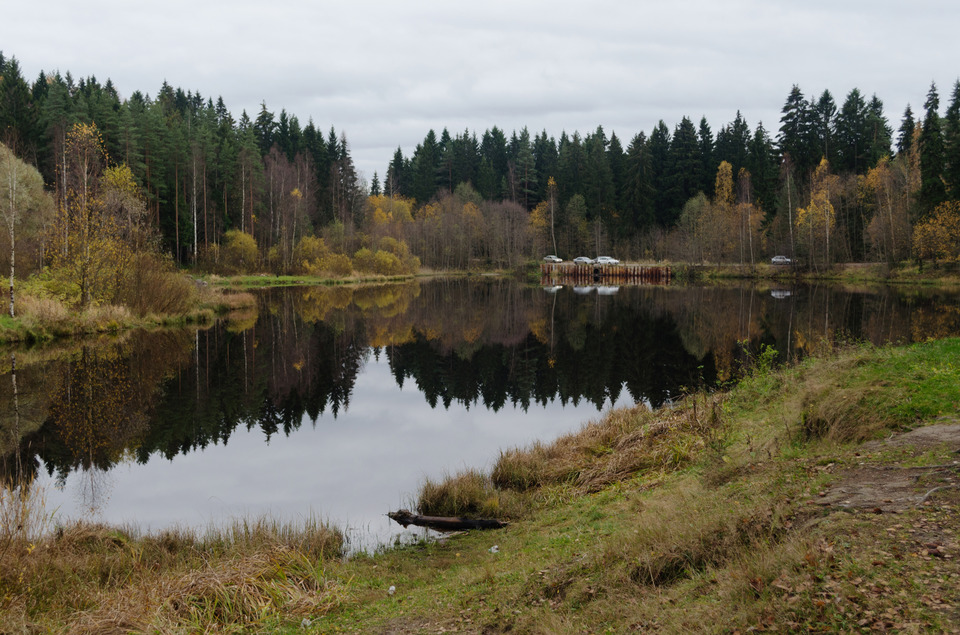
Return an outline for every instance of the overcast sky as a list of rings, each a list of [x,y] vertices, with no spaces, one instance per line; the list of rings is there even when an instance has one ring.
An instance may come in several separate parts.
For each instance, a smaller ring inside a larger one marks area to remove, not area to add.
[[[255,118],[263,101],[276,116],[282,109],[327,131],[331,126],[346,133],[357,168],[370,180],[375,170],[381,177],[398,145],[408,157],[429,129],[481,132],[496,125],[509,133],[526,125],[532,133],[590,132],[601,124],[608,135],[615,131],[625,147],[636,132],[649,133],[661,118],[672,131],[683,116],[707,119],[714,131],[733,120],[739,108],[752,131],[760,120],[775,136],[782,106],[794,83],[810,98],[829,88],[839,105],[853,87],[880,97],[895,130],[908,103],[919,114],[931,81],[938,83],[942,113],[960,73],[960,3],[950,0],[803,0],[566,1],[489,0],[471,3],[432,0],[248,1],[166,0],[157,4],[107,0],[41,0],[5,3],[0,30],[0,51],[19,60],[26,79],[32,82],[42,70],[113,81],[123,100],[137,89],[154,97],[163,82],[216,99],[220,95],[237,118],[244,109]]]

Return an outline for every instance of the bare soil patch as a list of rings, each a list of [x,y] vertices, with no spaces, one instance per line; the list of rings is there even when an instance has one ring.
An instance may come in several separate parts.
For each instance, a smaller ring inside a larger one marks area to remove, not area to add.
[[[959,457],[944,464],[916,467],[905,467],[901,465],[864,466],[845,471],[839,480],[822,493],[816,503],[825,506],[871,510],[880,513],[896,513],[922,504],[938,491],[960,487],[960,423],[945,423],[926,426],[880,441],[869,442],[862,446],[864,453],[880,452],[889,449],[903,449],[905,459],[936,449],[944,450]]]

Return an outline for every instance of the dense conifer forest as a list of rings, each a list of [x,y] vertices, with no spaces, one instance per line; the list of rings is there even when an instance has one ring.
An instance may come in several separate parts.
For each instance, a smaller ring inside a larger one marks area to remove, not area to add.
[[[356,172],[346,133],[261,104],[260,112],[233,114],[223,100],[164,84],[152,96],[137,89],[124,98],[113,82],[44,72],[31,82],[22,76],[17,58],[0,56],[0,136],[21,161],[38,170],[57,210],[71,205],[71,133],[79,123],[99,135],[103,169],[126,166],[143,222],[176,264],[218,271],[327,272],[374,271],[397,274],[424,265],[435,268],[513,267],[549,252],[568,258],[582,254],[613,253],[621,258],[752,264],[783,253],[814,269],[843,261],[956,260],[960,241],[960,81],[955,85],[942,115],[938,88],[932,83],[918,115],[907,105],[895,132],[879,97],[851,89],[839,103],[828,89],[807,97],[798,85],[787,94],[776,129],[750,124],[739,114],[723,125],[687,117],[621,138],[614,130],[562,131],[558,139],[544,130],[428,131],[409,157],[399,147],[381,176],[375,172],[368,182]],[[55,224],[51,219],[21,231],[22,276],[39,270],[50,256],[44,232]]]

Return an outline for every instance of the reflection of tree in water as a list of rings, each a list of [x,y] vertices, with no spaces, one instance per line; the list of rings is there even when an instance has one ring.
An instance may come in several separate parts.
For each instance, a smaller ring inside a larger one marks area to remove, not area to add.
[[[4,470],[22,456],[26,472],[36,471],[42,461],[61,478],[78,469],[103,470],[116,463],[126,449],[141,463],[157,453],[168,458],[227,440],[238,427],[262,430],[266,437],[289,433],[329,412],[334,418],[350,407],[356,380],[372,353],[385,360],[398,386],[413,381],[431,407],[461,405],[499,410],[513,404],[525,410],[535,404],[587,402],[600,408],[626,391],[632,399],[658,406],[703,383],[711,384],[732,377],[745,360],[744,344],[755,353],[765,343],[794,358],[807,354],[820,341],[838,336],[875,341],[923,339],[926,333],[946,334],[959,328],[956,298],[924,294],[905,298],[890,292],[844,292],[832,287],[801,287],[776,295],[746,287],[722,288],[623,287],[616,295],[576,295],[566,288],[552,294],[504,280],[444,280],[386,287],[273,290],[263,293],[257,322],[217,326],[206,331],[143,335],[97,346],[89,345],[17,369],[18,400],[13,400],[13,384],[0,367]],[[89,492],[98,493],[97,472],[91,472]],[[19,403],[19,432],[14,430],[14,403]]]
[[[41,415],[23,426],[18,449],[26,478],[36,474],[41,459],[62,484],[68,473],[78,470],[107,470],[117,462],[126,449],[137,446],[148,429],[150,409],[159,397],[158,388],[160,380],[176,359],[183,356],[185,333],[151,334],[103,342],[87,342],[47,359],[37,361],[19,374],[21,422],[26,411]],[[101,480],[94,472],[83,496],[92,500],[103,493]],[[24,409],[24,396],[35,403]]]
[[[77,494],[80,501],[80,507],[90,516],[97,516],[109,500],[112,487],[112,479],[108,470],[98,467],[83,468]]]
[[[131,381],[131,372],[117,346],[96,348],[83,346],[78,353],[66,361],[61,384],[55,393],[50,408],[50,420],[60,436],[63,447],[71,453],[75,465],[88,469],[108,466],[114,462],[125,445],[123,441],[129,441],[145,429],[146,419]]]
[[[684,352],[672,321],[652,316],[643,306],[611,308],[604,298],[581,298],[572,295],[544,300],[537,290],[528,290],[525,305],[504,297],[500,305],[487,298],[483,311],[496,315],[512,306],[522,306],[524,315],[531,314],[530,306],[549,310],[553,315],[551,320],[538,319],[520,342],[508,344],[487,342],[465,357],[461,350],[446,350],[417,329],[419,335],[413,340],[387,349],[387,358],[397,383],[402,386],[407,378],[413,379],[430,404],[448,407],[455,401],[470,407],[479,404],[496,411],[510,403],[526,409],[533,403],[545,404],[556,399],[565,404],[585,400],[601,409],[608,400],[616,401],[625,385],[633,398],[659,405],[676,396],[679,386],[695,386],[701,375],[701,361]]]

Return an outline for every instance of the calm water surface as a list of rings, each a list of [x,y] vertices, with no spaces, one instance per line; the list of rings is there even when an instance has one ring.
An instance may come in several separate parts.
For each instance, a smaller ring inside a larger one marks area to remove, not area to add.
[[[410,506],[420,483],[468,468],[489,468],[501,449],[557,438],[614,406],[668,403],[690,387],[731,379],[762,345],[774,346],[785,360],[798,358],[837,340],[910,341],[960,334],[960,298],[944,292],[822,287],[530,287],[503,280],[441,280],[352,290],[338,287],[263,291],[258,309],[205,330],[130,334],[122,338],[49,348],[8,350],[0,383],[0,466],[7,478],[32,474],[60,518],[82,518],[154,530],[172,526],[201,527],[264,515],[293,521],[314,515],[348,528],[352,548],[368,548],[413,536],[387,520],[386,512]]]

